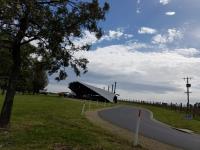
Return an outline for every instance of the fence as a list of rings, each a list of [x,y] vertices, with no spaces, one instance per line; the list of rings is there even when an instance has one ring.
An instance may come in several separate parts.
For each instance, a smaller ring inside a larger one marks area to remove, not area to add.
[[[152,106],[163,107],[161,108],[169,109],[174,111],[181,112],[188,114],[192,114],[194,118],[195,117],[198,116],[200,117],[200,103],[197,103],[193,105],[191,103],[188,108],[187,106],[181,103],[177,104],[179,103],[171,103],[157,102],[151,101],[135,100],[128,100],[124,99],[119,101],[125,102],[139,104],[147,105]]]

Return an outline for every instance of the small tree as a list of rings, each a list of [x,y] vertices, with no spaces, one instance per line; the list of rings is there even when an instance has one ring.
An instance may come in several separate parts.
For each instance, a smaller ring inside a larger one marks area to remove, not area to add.
[[[48,68],[50,74],[57,72],[59,75],[56,80],[63,80],[67,75],[64,68],[71,66],[78,76],[80,73],[80,69],[87,70],[86,66],[88,62],[85,58],[76,59],[73,55],[75,51],[83,50],[87,50],[91,47],[88,44],[79,46],[74,44],[72,39],[82,37],[85,30],[96,33],[96,37],[100,38],[102,34],[101,29],[97,24],[99,20],[105,20],[105,13],[108,11],[109,7],[108,3],[104,3],[102,7],[97,0],[88,1],[74,0],[15,0],[17,1],[9,0],[0,0],[0,35],[6,35],[6,38],[0,38],[0,47],[7,49],[10,52],[12,60],[12,64],[8,82],[7,90],[0,117],[0,127],[5,127],[9,124],[16,87],[17,81],[20,74],[21,67],[21,63],[24,58],[22,56],[22,46],[34,41],[39,46],[33,53],[38,56],[42,57],[46,67]]]

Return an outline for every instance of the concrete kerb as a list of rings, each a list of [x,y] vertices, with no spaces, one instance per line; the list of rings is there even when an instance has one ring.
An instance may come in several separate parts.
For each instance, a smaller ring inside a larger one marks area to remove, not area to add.
[[[172,127],[173,129],[186,133],[191,134],[195,134],[194,131],[186,129],[178,128]]]
[[[128,141],[133,143],[134,139],[134,133],[129,131],[128,129],[124,129],[112,124],[112,123],[109,122],[102,119],[101,118],[98,114],[100,111],[112,108],[116,108],[119,107],[124,106],[124,105],[117,105],[119,106],[109,107],[105,108],[94,111],[87,111],[85,114],[87,119],[94,124],[101,127],[115,135],[119,136],[124,139],[128,140]],[[145,137],[141,135],[139,135],[139,143],[145,148],[153,150],[157,150],[158,148],[158,147],[163,150],[182,150],[180,149],[175,147],[164,143],[162,143],[153,139]],[[129,107],[133,107],[131,106],[127,106],[126,104],[125,106]],[[134,107],[138,109],[140,107]],[[153,119],[153,114],[152,117]],[[143,109],[142,107],[141,109]],[[145,108],[144,110],[146,110]],[[151,113],[152,115],[152,112]]]

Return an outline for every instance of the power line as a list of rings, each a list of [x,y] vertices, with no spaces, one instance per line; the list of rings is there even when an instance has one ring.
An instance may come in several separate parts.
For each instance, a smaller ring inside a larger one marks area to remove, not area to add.
[[[185,92],[187,95],[187,108],[189,111],[189,107],[190,103],[189,104],[190,98],[190,93],[193,93],[191,92],[190,92],[189,88],[191,87],[191,83],[190,85],[189,80],[193,79],[191,77],[187,77],[182,79],[186,80],[186,87],[187,91]]]

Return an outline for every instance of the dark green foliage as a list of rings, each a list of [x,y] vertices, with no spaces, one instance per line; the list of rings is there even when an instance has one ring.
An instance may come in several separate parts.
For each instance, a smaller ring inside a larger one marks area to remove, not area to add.
[[[38,60],[30,56],[31,53],[36,49],[34,46],[27,44],[23,46],[22,47],[23,52],[22,57],[23,57],[21,65],[21,70],[17,83],[16,91],[25,93],[26,92],[38,93],[38,92],[46,86],[47,86],[48,80],[47,74],[42,62],[38,62]],[[0,89],[2,89],[2,93],[3,95],[5,91],[8,83],[9,71],[11,69],[12,61],[11,57],[6,49],[0,49],[0,69],[1,67],[0,74]]]
[[[97,24],[99,20],[105,20],[105,13],[109,10],[109,6],[106,2],[102,7],[97,0],[86,1],[74,0],[15,0],[17,1],[9,0],[0,0],[0,47],[7,50],[8,54],[11,58],[12,62],[8,70],[9,74],[7,89],[4,105],[3,105],[0,117],[0,126],[5,128],[8,124],[10,119],[14,97],[17,85],[17,81],[19,81],[21,73],[21,70],[24,70],[23,65],[23,61],[28,61],[24,64],[29,64],[29,51],[24,52],[23,47],[24,46],[31,42],[37,43],[37,49],[33,49],[32,53],[42,58],[43,67],[49,71],[49,74],[58,73],[57,80],[62,80],[66,78],[67,74],[65,71],[65,67],[72,67],[77,75],[80,75],[80,70],[87,71],[87,60],[83,58],[78,58],[74,57],[74,52],[81,50],[87,50],[91,47],[87,44],[79,46],[73,43],[73,39],[82,37],[85,30],[96,33],[96,37],[100,38],[102,34],[101,28],[99,28]]]
[[[48,82],[48,79],[46,71],[42,65],[42,63],[38,62],[33,60],[32,64],[29,66],[25,68],[21,72],[19,79],[17,83],[17,87],[16,90],[23,93],[28,92],[28,93],[32,92],[33,94],[38,93],[40,92],[38,91],[43,89],[47,86]]]
[[[103,7],[99,6],[98,0],[94,0],[90,2],[85,2],[73,0],[59,0],[55,1],[47,0],[19,0],[14,2],[13,0],[6,0],[1,2],[0,11],[0,20],[2,21],[0,31],[6,34],[11,38],[5,42],[10,43],[17,42],[20,46],[28,43],[35,40],[39,40],[38,41],[39,48],[34,52],[43,57],[50,74],[61,71],[60,76],[57,80],[62,80],[68,75],[64,75],[64,67],[71,66],[74,70],[77,75],[80,75],[80,69],[87,70],[86,66],[88,62],[87,60],[82,58],[80,59],[74,57],[73,54],[74,51],[83,50],[87,50],[91,47],[88,44],[84,45],[78,46],[74,44],[72,39],[75,37],[79,38],[83,36],[83,31],[88,30],[92,32],[95,32],[97,37],[100,38],[102,34],[101,28],[97,27],[97,21],[105,19],[105,14],[109,8],[109,6],[106,2]],[[6,44],[3,44],[1,40],[0,43],[6,47],[10,47]],[[2,26],[6,23],[6,27]]]
[[[32,82],[33,89],[33,93],[39,93],[39,90],[43,89],[47,86],[48,82],[48,78],[46,73],[46,69],[45,71],[42,63],[35,63],[33,67]]]

